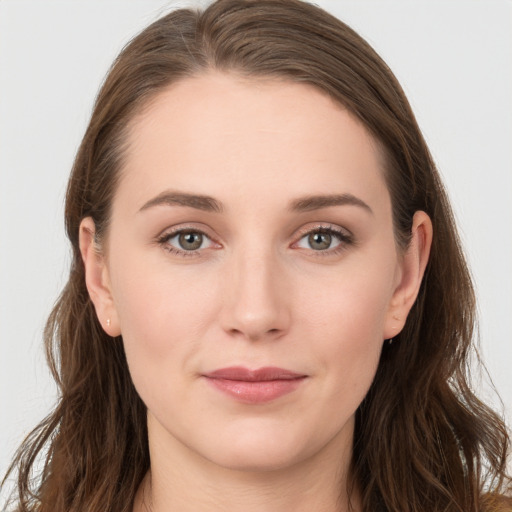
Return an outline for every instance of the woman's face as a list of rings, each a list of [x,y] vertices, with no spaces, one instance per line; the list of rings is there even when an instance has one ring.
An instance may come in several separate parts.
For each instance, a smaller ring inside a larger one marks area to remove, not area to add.
[[[122,334],[133,383],[148,409],[150,439],[169,453],[186,453],[221,466],[248,470],[281,468],[328,453],[327,447],[350,451],[355,413],[375,375],[383,341],[397,334],[405,322],[410,275],[394,242],[390,200],[377,147],[368,132],[349,112],[311,86],[267,80],[245,81],[232,75],[213,73],[181,81],[160,94],[132,124],[125,164],[113,204],[111,223],[99,279],[99,292],[92,295],[101,321],[110,335]],[[96,286],[88,269],[89,288]]]

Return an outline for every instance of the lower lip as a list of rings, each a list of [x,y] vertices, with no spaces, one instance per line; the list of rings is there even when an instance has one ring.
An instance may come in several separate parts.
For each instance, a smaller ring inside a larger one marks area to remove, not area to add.
[[[242,402],[253,404],[264,403],[269,402],[292,392],[298,388],[305,379],[305,377],[294,379],[287,379],[267,381],[246,381],[232,380],[217,378],[207,378],[207,380],[213,387]]]

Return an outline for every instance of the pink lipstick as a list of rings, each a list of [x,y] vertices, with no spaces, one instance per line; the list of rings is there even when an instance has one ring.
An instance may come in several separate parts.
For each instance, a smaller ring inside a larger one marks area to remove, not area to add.
[[[230,367],[217,370],[204,375],[210,385],[242,402],[251,404],[264,403],[276,399],[297,389],[307,376],[277,367],[266,367],[254,370],[250,370],[242,367]]]

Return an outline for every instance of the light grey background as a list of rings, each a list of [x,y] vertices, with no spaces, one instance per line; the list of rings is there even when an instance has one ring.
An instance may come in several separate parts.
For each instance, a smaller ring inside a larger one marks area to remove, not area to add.
[[[172,7],[187,4],[160,0],[80,1],[0,0],[0,475],[4,472],[15,448],[32,427],[48,413],[56,394],[45,364],[41,342],[43,324],[67,276],[68,250],[63,228],[63,201],[68,172],[91,111],[92,101],[111,61],[131,36]],[[482,353],[507,409],[509,421],[512,413],[512,4],[511,0],[377,1],[316,1],[330,10],[366,37],[388,63],[404,87],[450,192],[478,292],[481,321]],[[487,386],[482,388],[484,399],[498,404]]]

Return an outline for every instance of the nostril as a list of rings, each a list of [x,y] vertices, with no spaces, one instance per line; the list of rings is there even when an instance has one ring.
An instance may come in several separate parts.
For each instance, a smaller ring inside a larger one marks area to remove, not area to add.
[[[282,329],[277,328],[267,329],[269,330],[261,329],[241,329],[233,328],[228,330],[230,335],[236,337],[242,337],[248,339],[252,341],[258,341],[266,338],[270,339],[274,339],[278,337],[283,332]]]

